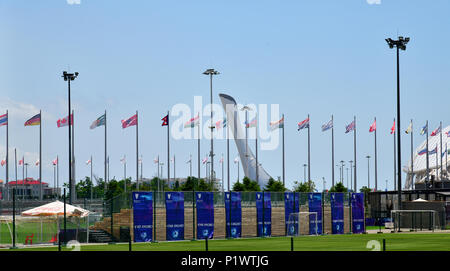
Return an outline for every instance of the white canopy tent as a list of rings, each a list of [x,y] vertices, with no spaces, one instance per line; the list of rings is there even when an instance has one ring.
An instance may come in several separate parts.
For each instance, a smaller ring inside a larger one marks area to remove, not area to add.
[[[56,201],[22,212],[22,216],[64,216],[64,203],[60,201]],[[66,204],[66,216],[85,217],[89,215],[90,211],[72,205]]]

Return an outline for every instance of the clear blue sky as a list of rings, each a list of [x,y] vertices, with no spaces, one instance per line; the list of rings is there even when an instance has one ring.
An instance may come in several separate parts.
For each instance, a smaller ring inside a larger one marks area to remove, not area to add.
[[[367,155],[373,156],[373,136],[368,130],[373,118],[377,116],[378,139],[378,187],[384,189],[386,179],[393,188],[393,139],[389,131],[396,113],[396,86],[395,51],[389,49],[384,39],[400,35],[412,37],[406,51],[401,53],[402,129],[406,129],[410,119],[415,119],[415,147],[424,139],[417,134],[427,119],[432,130],[442,121],[447,126],[450,77],[449,52],[446,48],[450,38],[450,3],[446,1],[381,0],[379,4],[370,4],[365,0],[339,1],[139,1],[81,0],[80,4],[71,5],[65,0],[42,1],[6,0],[0,2],[0,112],[10,111],[10,148],[18,148],[18,154],[34,164],[38,151],[38,127],[24,127],[23,123],[41,108],[43,112],[43,180],[54,184],[51,160],[60,155],[60,183],[67,179],[67,129],[56,129],[56,120],[67,115],[67,83],[60,78],[63,70],[79,71],[80,75],[73,84],[72,101],[75,113],[77,180],[91,173],[84,162],[94,155],[94,173],[103,177],[103,129],[90,130],[89,126],[104,110],[108,110],[109,146],[111,177],[121,178],[124,172],[119,160],[125,153],[128,161],[127,175],[135,177],[135,132],[133,128],[122,130],[120,120],[140,111],[140,149],[144,162],[144,178],[157,175],[153,160],[158,154],[166,161],[166,130],[159,121],[174,104],[183,103],[193,106],[193,96],[198,95],[209,101],[209,79],[201,73],[208,68],[215,68],[222,73],[214,79],[214,102],[219,103],[217,92],[229,93],[240,103],[278,104],[286,119],[286,175],[288,188],[297,180],[303,181],[303,165],[307,160],[307,142],[306,131],[297,132],[297,123],[311,114],[311,175],[318,188],[322,189],[322,177],[331,184],[330,132],[322,133],[320,128],[334,113],[335,125],[335,162],[353,160],[353,135],[343,133],[347,124],[357,115],[358,186],[367,185]],[[196,157],[196,145],[194,140],[172,140],[171,148],[177,159],[177,177],[186,176],[189,169],[186,163],[191,152]],[[274,177],[281,176],[281,147],[273,151],[261,151],[259,159],[268,173]],[[410,157],[409,138],[402,130],[402,160],[404,166]],[[5,128],[0,129],[0,157],[5,157]],[[216,156],[226,152],[224,139],[215,142]],[[202,140],[202,156],[209,150],[210,141]],[[38,177],[38,167],[30,166],[28,176]],[[236,166],[232,163],[231,180],[237,179]],[[231,159],[237,156],[234,142],[231,146]],[[374,179],[373,162],[371,158],[371,185]],[[216,158],[217,177],[222,175]],[[12,162],[9,177],[14,178]],[[4,167],[0,177],[4,178]]]

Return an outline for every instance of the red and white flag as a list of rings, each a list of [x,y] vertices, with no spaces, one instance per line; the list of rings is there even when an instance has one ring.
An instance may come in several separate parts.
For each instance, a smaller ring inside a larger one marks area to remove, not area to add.
[[[152,161],[156,164],[160,163],[159,162],[158,158],[156,158]]]
[[[372,132],[376,130],[376,120],[374,120],[373,124],[370,126],[369,131],[370,132]]]
[[[91,164],[91,160],[90,159],[86,161],[86,165],[87,165]]]
[[[66,118],[58,119],[57,122],[57,126],[58,128],[66,126],[68,126],[69,122],[68,117],[64,117]],[[70,120],[72,126],[74,122],[73,121],[73,114],[70,115],[71,119]]]
[[[53,166],[54,165],[57,165],[58,164],[58,160],[56,157],[56,159],[52,161]]]
[[[134,115],[128,119],[126,120],[121,120],[122,124],[122,127],[123,129],[128,127],[137,125],[137,114]]]
[[[23,157],[20,161],[19,159],[19,165],[23,165],[24,161],[24,159]]]
[[[393,134],[395,131],[395,119],[392,127],[391,126],[391,130],[390,134]]]
[[[38,166],[40,162],[39,159],[38,159],[35,164],[37,166]]]
[[[208,157],[205,157],[202,161],[203,165],[204,164],[208,161]]]
[[[6,160],[4,159],[5,160],[1,160],[1,166],[4,166],[6,164]]]
[[[120,162],[123,164],[127,163],[126,162],[126,160],[125,156],[119,160],[121,161]]]

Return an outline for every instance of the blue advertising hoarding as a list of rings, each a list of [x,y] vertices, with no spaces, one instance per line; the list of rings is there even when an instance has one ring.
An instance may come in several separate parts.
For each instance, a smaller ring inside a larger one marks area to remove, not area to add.
[[[184,194],[181,192],[165,192],[166,216],[166,240],[184,240]]]
[[[351,196],[352,219],[352,232],[355,233],[363,233],[365,232],[364,209],[364,193],[352,193]]]
[[[256,197],[257,219],[257,236],[271,236],[271,199],[270,192],[256,192]]]
[[[153,221],[153,197],[152,192],[132,192],[133,210],[133,214],[134,236],[134,242],[148,242],[152,241]]]
[[[331,210],[332,230],[332,234],[343,234],[344,232],[344,194],[342,193],[330,193]]]
[[[225,200],[226,222],[226,237],[238,238],[241,237],[242,227],[242,219],[241,196],[241,192],[225,192]],[[231,225],[229,224],[231,220]]]
[[[196,202],[197,224],[197,239],[204,239],[209,238],[209,239],[213,238],[214,230],[214,209],[213,192],[196,192]]]
[[[286,231],[288,235],[297,235],[298,233],[298,217],[296,216],[291,216],[291,213],[298,213],[299,211],[299,193],[287,192],[284,193],[285,205],[285,223]]]
[[[309,212],[316,212],[317,214],[318,215],[310,214],[309,217],[310,234],[322,234],[322,193],[308,193],[308,198]],[[317,219],[317,226],[316,223],[316,217]]]

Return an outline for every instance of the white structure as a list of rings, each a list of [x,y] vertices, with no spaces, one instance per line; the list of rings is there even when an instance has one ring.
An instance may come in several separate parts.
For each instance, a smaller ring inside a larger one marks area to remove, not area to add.
[[[242,129],[242,123],[239,118],[238,114],[239,108],[237,108],[237,104],[234,98],[228,95],[224,94],[219,94],[222,104],[226,113],[227,121],[228,131],[230,131],[230,139],[234,138],[239,155],[242,167],[246,176],[252,180],[256,180],[256,159],[254,155],[249,146],[248,147],[248,157],[246,157],[246,146],[245,133]],[[263,168],[261,165],[259,165],[258,169],[258,173],[259,185],[262,187],[266,185],[271,177]]]
[[[441,134],[439,133],[434,136],[430,136],[432,131],[429,124],[428,149],[431,153],[436,147],[438,152],[428,155],[430,181],[432,177],[433,179],[438,182],[449,180],[450,175],[448,173],[448,164],[449,156],[447,147],[450,147],[450,138],[446,135],[450,130],[450,125],[442,129],[442,150],[441,147]],[[411,160],[409,160],[402,170],[407,174],[405,185],[405,189],[410,189],[412,183],[416,184],[420,183],[423,184],[426,180],[427,176],[426,172],[427,166],[427,156],[425,151],[421,156],[418,152],[425,150],[427,141],[426,139],[426,135],[421,135],[415,132],[414,137],[416,140],[419,136],[424,141],[414,150],[413,159],[413,171],[411,171]],[[441,156],[442,158],[442,178],[441,175]],[[404,138],[404,142],[408,142]],[[407,150],[406,153],[410,154]]]

